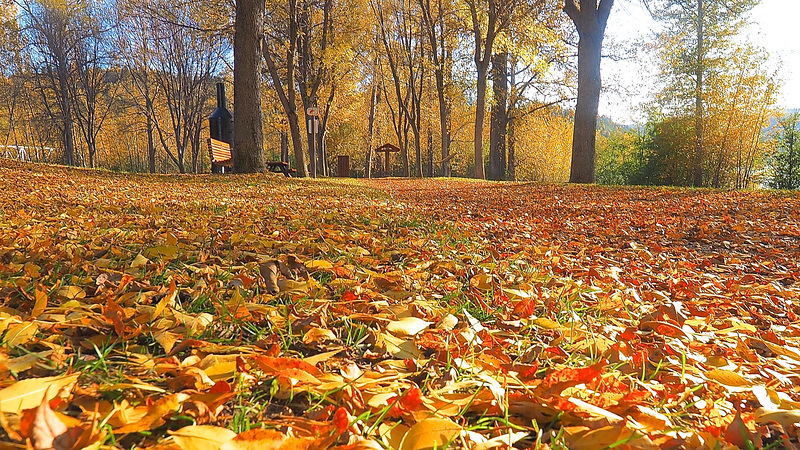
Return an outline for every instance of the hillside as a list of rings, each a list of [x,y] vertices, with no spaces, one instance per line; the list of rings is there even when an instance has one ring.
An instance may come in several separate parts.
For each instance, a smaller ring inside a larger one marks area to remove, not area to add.
[[[29,165],[0,159],[0,300],[0,404],[3,448],[80,448],[89,447],[182,449],[307,448],[371,449],[474,448],[723,448],[797,445],[800,402],[795,380],[800,370],[799,198],[782,193],[491,183],[466,180],[299,180],[261,175],[144,176]]]

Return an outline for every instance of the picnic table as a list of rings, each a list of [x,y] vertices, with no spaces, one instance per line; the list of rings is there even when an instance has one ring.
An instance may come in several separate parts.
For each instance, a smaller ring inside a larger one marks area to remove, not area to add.
[[[289,164],[287,162],[279,161],[267,161],[266,165],[269,171],[275,173],[283,173],[287,177],[293,176],[297,170],[289,168]]]

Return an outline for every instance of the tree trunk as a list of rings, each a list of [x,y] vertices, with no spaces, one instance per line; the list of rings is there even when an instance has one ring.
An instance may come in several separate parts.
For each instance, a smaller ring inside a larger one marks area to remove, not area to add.
[[[291,108],[288,114],[288,119],[290,127],[290,135],[294,151],[296,168],[298,176],[307,177],[309,173],[306,162],[305,153],[303,149],[303,140],[299,122],[299,118],[295,108]]]
[[[309,175],[297,110],[295,82],[295,65],[294,61],[297,43],[298,27],[296,20],[297,3],[293,0],[289,0],[289,17],[290,15],[288,46],[286,50],[286,80],[285,85],[279,73],[272,53],[266,41],[262,47],[263,54],[274,88],[286,115],[290,128],[290,134],[295,160],[297,175],[305,178]]]
[[[148,156],[148,168],[150,173],[152,174],[156,173],[156,169],[155,146],[153,132],[153,122],[152,117],[148,114],[146,117],[147,150]]]
[[[516,121],[513,117],[509,119],[507,135],[507,145],[508,157],[507,161],[508,171],[508,179],[511,181],[516,181],[516,153],[515,155],[516,146],[515,125]]]
[[[260,87],[261,75],[261,48],[263,36],[263,19],[265,11],[265,0],[237,0],[236,5],[236,19],[234,41],[234,108],[235,126],[233,152],[234,172],[247,173],[260,172],[264,171],[263,140]]]
[[[194,128],[194,134],[193,138],[191,142],[192,160],[192,172],[196,174],[200,172],[200,160],[201,162],[200,153],[201,145],[200,141],[201,139],[202,125],[199,123],[197,123]]]
[[[795,189],[794,174],[794,122],[792,125],[792,130],[789,134],[789,183],[786,184],[789,189]]]
[[[508,120],[507,108],[508,92],[508,53],[501,53],[493,56],[492,73],[494,100],[491,111],[490,134],[489,167],[488,178],[492,180],[503,180],[505,176],[506,131]]]
[[[482,61],[476,61],[477,71],[477,91],[475,117],[474,132],[474,139],[475,177],[479,179],[485,179],[483,151],[483,130],[485,113],[486,95],[488,63],[488,59],[485,63]]]
[[[574,123],[570,182],[577,183],[595,183],[595,152],[597,117],[599,105],[599,96],[601,88],[600,69],[600,63],[602,43],[602,36],[581,36],[579,45],[578,58],[578,93]]]
[[[450,152],[450,141],[449,118],[449,106],[446,102],[443,89],[438,88],[439,82],[437,78],[437,87],[439,99],[440,128],[441,150],[441,177],[451,177]]]
[[[280,141],[281,161],[287,163],[289,162],[289,149],[288,134],[284,131],[280,131]]]
[[[62,139],[64,147],[64,164],[70,166],[75,166],[77,163],[75,156],[74,143],[74,132],[71,112],[68,110],[63,113],[64,119],[64,124],[62,132]]]
[[[378,90],[374,80],[373,81],[370,97],[370,105],[368,121],[367,150],[365,164],[365,178],[372,178],[373,157],[374,135],[374,125],[375,121],[376,107],[378,100]]]
[[[433,138],[430,128],[427,135],[427,151],[428,155],[427,174],[429,178],[434,177],[434,165],[433,142]]]
[[[565,0],[564,10],[574,23],[579,35],[578,62],[578,90],[574,124],[570,178],[571,183],[595,183],[595,152],[597,117],[600,91],[602,87],[600,69],[602,45],[606,26],[613,0],[600,0],[598,5],[595,0]],[[575,1],[579,1],[580,6],[576,5]]]
[[[62,133],[62,141],[64,148],[64,164],[70,166],[75,166],[76,162],[74,146],[74,127],[73,116],[71,106],[72,102],[68,92],[69,81],[67,73],[66,62],[62,62],[63,68],[59,67],[58,71],[60,88],[60,99],[63,124]]]
[[[704,53],[704,9],[703,0],[697,0],[697,30],[695,80],[695,139],[696,151],[694,163],[693,180],[693,187],[699,187],[703,185],[704,142],[704,113],[703,109],[704,73],[703,61]]]

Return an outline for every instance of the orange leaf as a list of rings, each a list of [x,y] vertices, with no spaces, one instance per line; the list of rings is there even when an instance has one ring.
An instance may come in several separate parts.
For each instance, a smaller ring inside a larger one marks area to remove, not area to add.
[[[164,418],[179,409],[181,403],[178,394],[170,394],[159,399],[150,406],[146,415],[136,422],[124,426],[114,430],[114,434],[123,434],[150,430],[159,427],[165,423]]]
[[[599,377],[602,373],[604,367],[608,364],[604,360],[592,366],[584,368],[567,368],[556,371],[547,375],[540,386],[537,389],[543,397],[554,395],[558,395],[565,389],[576,385],[590,382]]]
[[[251,358],[262,371],[270,373],[279,373],[287,369],[298,369],[306,372],[312,375],[318,375],[322,372],[314,366],[300,359],[289,358],[271,357],[260,355],[255,355]]]

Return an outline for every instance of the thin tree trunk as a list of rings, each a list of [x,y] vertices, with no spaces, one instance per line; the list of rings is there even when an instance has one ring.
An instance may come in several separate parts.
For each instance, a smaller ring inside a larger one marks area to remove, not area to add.
[[[508,160],[507,158],[508,172],[508,179],[512,181],[516,181],[516,156],[515,152],[516,148],[516,141],[515,130],[516,118],[511,117],[508,123],[507,142]]]
[[[290,45],[290,47],[287,51],[287,81],[284,89],[284,84],[279,74],[272,55],[266,42],[262,49],[264,59],[266,63],[277,94],[286,115],[290,128],[290,135],[295,157],[295,163],[298,176],[305,177],[309,175],[303,144],[303,140],[299,122],[296,103],[296,92],[294,86],[294,45]],[[290,42],[294,42],[296,38],[296,25],[292,24],[290,27]]]
[[[281,161],[287,163],[289,162],[289,149],[288,134],[284,131],[280,131],[280,141]]]
[[[704,110],[703,106],[704,76],[703,58],[704,54],[704,0],[697,0],[697,39],[695,75],[695,138],[696,152],[694,164],[693,179],[693,186],[698,187],[703,186],[703,177],[704,149],[705,145],[704,140]]]
[[[434,166],[433,141],[433,137],[430,129],[428,129],[427,138],[427,151],[428,155],[427,173],[429,178],[432,178],[434,175]]]
[[[483,131],[485,112],[488,63],[484,63],[480,61],[476,61],[477,69],[477,89],[475,117],[474,132],[474,139],[475,177],[479,179],[485,179],[483,151]]]
[[[376,108],[378,100],[378,91],[377,86],[373,79],[373,84],[371,88],[370,103],[368,122],[367,149],[365,165],[365,178],[372,178],[373,157],[374,135],[374,128]]]

